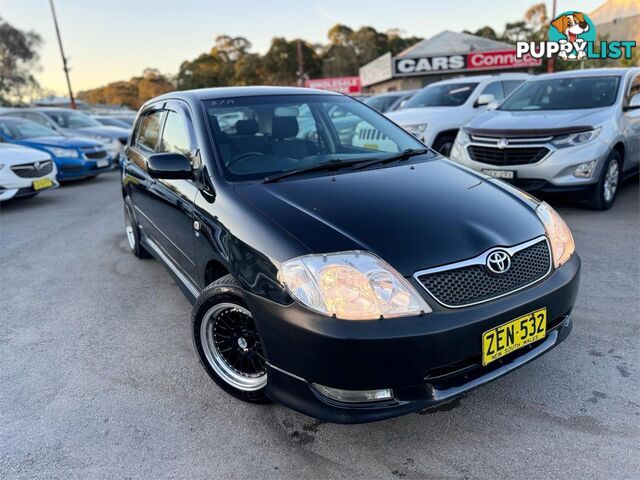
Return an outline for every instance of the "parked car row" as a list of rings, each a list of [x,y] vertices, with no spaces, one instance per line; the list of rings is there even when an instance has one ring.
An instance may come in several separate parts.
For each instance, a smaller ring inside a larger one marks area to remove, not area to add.
[[[94,177],[116,165],[123,147],[127,143],[131,126],[125,122],[130,118],[126,116],[110,117],[96,117],[105,120],[118,120],[117,124],[105,125],[82,112],[64,108],[46,108],[14,108],[0,110],[0,141],[3,147],[0,151],[0,200],[6,200],[17,197],[35,195],[48,188],[53,188],[63,181]]]
[[[533,193],[562,194],[574,200],[585,200],[595,209],[608,209],[613,205],[620,182],[625,178],[638,172],[640,161],[640,68],[625,69],[593,69],[535,76],[523,74],[465,77],[433,83],[414,94],[400,109],[385,113],[388,117],[427,145],[453,160],[488,175],[501,179]],[[357,145],[373,149],[385,148],[386,139],[377,135],[363,124],[354,127],[354,135],[363,140]],[[381,95],[368,98],[365,102],[375,107]]]

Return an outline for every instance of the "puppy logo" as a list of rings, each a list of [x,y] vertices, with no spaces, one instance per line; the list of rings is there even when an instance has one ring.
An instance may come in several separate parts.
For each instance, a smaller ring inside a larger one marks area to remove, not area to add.
[[[550,59],[557,57],[570,61],[611,59],[616,60],[633,58],[633,51],[636,47],[636,41],[620,39],[610,40],[597,40],[596,28],[590,18],[582,12],[576,11],[567,11],[554,18],[548,30],[548,41],[539,42],[521,41],[516,41],[516,59],[532,58],[537,60],[545,58]]]
[[[586,42],[592,42],[596,40],[595,28],[588,16],[581,12],[572,11],[574,12],[564,12],[552,21],[549,31],[549,41],[560,43],[560,50],[557,55],[564,60],[581,60],[587,56],[586,47]]]

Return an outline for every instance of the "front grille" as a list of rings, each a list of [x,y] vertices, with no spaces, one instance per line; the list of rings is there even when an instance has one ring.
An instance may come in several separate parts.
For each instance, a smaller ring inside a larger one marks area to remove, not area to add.
[[[12,166],[11,169],[17,176],[24,178],[36,178],[41,177],[47,175],[51,173],[53,169],[53,164],[51,160],[46,160],[41,162],[36,162],[29,164],[24,164]]]
[[[106,151],[102,150],[101,151],[87,152],[84,153],[84,156],[88,159],[99,159],[106,158],[108,155]]]
[[[548,154],[549,150],[547,147],[509,147],[502,149],[490,146],[468,145],[468,151],[472,160],[483,163],[493,165],[522,165],[535,163],[541,160]]]
[[[81,165],[75,164],[72,164],[68,165],[64,165],[60,168],[62,172],[69,172],[69,173],[83,170],[86,168],[84,164],[79,164]]]
[[[551,261],[549,248],[546,240],[542,239],[538,242],[511,254],[511,267],[505,273],[498,275],[492,273],[481,263],[420,275],[416,278],[434,298],[443,305],[450,307],[461,307],[486,301],[515,291],[525,287],[543,278],[550,271]]]

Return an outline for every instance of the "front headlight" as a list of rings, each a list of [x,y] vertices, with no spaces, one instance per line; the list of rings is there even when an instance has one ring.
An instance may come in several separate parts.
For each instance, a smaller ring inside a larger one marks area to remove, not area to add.
[[[545,201],[537,207],[536,212],[538,216],[541,220],[545,228],[551,247],[555,269],[559,267],[569,260],[575,249],[575,244],[570,229],[557,212],[549,205]]]
[[[428,124],[424,123],[425,124],[404,125],[403,128],[408,132],[414,136],[419,139],[422,139],[425,132],[427,128]]]
[[[457,146],[463,147],[469,144],[471,140],[469,135],[461,129],[458,132],[455,139],[454,145],[459,145]]]
[[[79,156],[77,150],[73,149],[66,148],[50,147],[45,147],[47,151],[48,151],[53,155],[60,158],[78,158]]]
[[[112,138],[99,135],[96,135],[92,137],[92,138],[102,143],[106,144],[110,144],[116,139],[112,139]]]
[[[385,262],[372,254],[356,251],[303,256],[284,262],[278,274],[278,278],[286,287],[293,298],[314,311],[345,320],[367,320],[415,315],[431,312],[431,308],[404,278]]]
[[[554,138],[551,143],[558,148],[562,148],[580,145],[591,141],[597,137],[601,130],[599,126],[598,128],[583,132],[573,134],[563,135]]]

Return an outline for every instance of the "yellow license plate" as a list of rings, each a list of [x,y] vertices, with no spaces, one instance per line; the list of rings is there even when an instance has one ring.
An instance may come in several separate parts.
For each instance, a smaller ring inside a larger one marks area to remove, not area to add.
[[[494,361],[516,350],[541,339],[545,337],[546,333],[546,326],[547,308],[541,308],[496,327],[483,333],[482,338],[482,364],[485,366]]]
[[[32,184],[34,190],[39,190],[51,187],[53,184],[52,180],[48,178],[41,178],[43,179],[38,179],[33,181]]]

